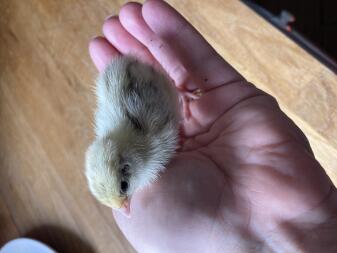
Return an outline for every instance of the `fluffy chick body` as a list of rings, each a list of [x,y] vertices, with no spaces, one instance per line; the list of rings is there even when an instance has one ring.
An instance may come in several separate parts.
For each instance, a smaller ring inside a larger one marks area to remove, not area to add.
[[[102,203],[113,208],[120,208],[127,199],[137,190],[149,184],[158,177],[159,172],[163,170],[177,148],[179,116],[178,109],[178,97],[175,89],[167,77],[146,64],[141,63],[130,57],[119,57],[114,60],[99,77],[96,84],[97,106],[95,117],[95,127],[96,139],[89,147],[86,154],[86,174],[91,192]]]

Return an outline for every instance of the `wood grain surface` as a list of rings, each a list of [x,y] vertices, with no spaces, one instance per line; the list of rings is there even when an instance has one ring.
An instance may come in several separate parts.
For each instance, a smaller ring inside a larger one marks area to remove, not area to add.
[[[117,12],[124,1],[106,0],[91,1],[87,0],[1,0],[0,6],[0,246],[8,240],[20,236],[28,236],[42,240],[61,252],[134,252],[115,224],[110,210],[97,203],[89,193],[83,173],[83,161],[85,149],[93,138],[92,123],[92,114],[95,102],[91,88],[97,73],[89,58],[87,48],[89,39],[100,32],[104,17]],[[285,112],[298,124],[307,135],[318,159],[336,184],[337,178],[337,76],[241,3],[234,0],[220,1],[173,0],[169,2],[185,15],[217,50],[220,54],[248,79],[264,90],[276,96]]]

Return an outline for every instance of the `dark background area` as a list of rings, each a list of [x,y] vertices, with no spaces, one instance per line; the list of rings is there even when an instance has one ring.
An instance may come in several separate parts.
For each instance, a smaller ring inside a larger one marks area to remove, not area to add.
[[[337,57],[337,0],[252,0],[257,4],[266,9],[275,15],[279,15],[282,10],[286,10],[293,14],[296,18],[295,22],[291,24],[291,27],[295,29],[329,56],[336,61]]]

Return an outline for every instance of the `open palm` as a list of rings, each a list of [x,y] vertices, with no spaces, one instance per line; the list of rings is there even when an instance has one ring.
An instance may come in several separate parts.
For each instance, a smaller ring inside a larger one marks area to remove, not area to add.
[[[326,198],[335,193],[335,189],[323,170],[314,158],[306,138],[290,119],[285,116],[274,99],[249,83],[218,55],[193,27],[165,2],[149,0],[143,5],[131,3],[125,5],[117,16],[108,18],[102,27],[105,38],[99,36],[90,43],[90,54],[100,72],[112,58],[120,54],[130,54],[167,72],[178,88],[193,91],[201,88],[203,95],[197,100],[190,101],[188,105],[190,115],[183,120],[184,143],[181,149],[158,181],[150,187],[135,194],[131,202],[131,219],[115,213],[116,220],[124,234],[139,252],[259,252],[273,247],[277,233],[287,224],[300,218],[308,212],[321,205]]]

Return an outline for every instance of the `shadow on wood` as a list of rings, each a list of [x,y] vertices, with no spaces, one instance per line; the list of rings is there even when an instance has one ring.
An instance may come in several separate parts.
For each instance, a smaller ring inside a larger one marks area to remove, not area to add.
[[[33,229],[23,236],[26,237],[38,240],[46,244],[58,252],[67,253],[79,252],[84,253],[95,253],[94,249],[89,244],[74,233],[64,228],[59,227],[51,225],[42,225],[44,226],[37,227]]]

